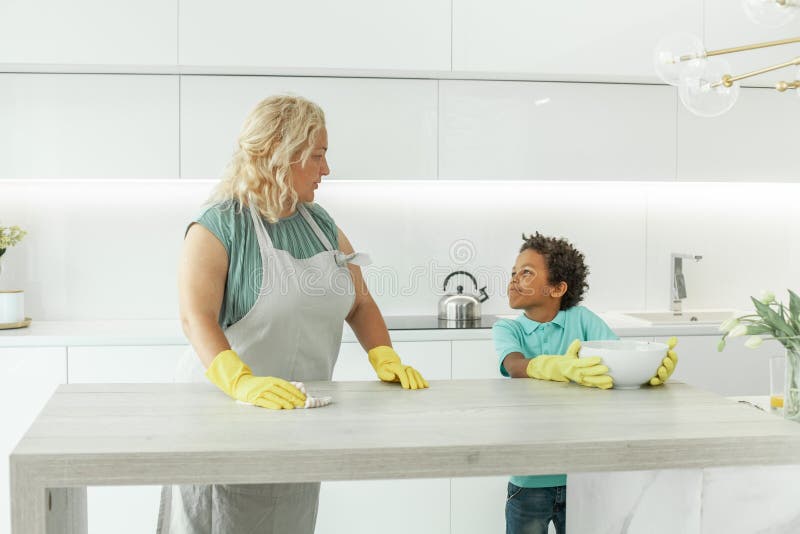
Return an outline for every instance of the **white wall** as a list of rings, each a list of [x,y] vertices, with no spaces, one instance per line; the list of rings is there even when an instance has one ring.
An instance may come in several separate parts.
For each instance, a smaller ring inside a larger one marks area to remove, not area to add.
[[[434,314],[444,278],[451,270],[465,268],[474,272],[482,284],[488,284],[491,297],[483,306],[487,313],[507,311],[504,293],[505,281],[524,232],[538,231],[567,237],[585,253],[592,272],[586,304],[596,309],[665,309],[668,304],[669,252],[682,251],[704,255],[702,262],[686,264],[687,308],[748,306],[748,296],[766,288],[797,288],[800,242],[789,237],[800,224],[800,213],[795,208],[800,184],[662,183],[625,182],[331,181],[323,182],[316,199],[327,208],[357,248],[370,253],[375,263],[365,273],[380,306],[385,314]],[[28,315],[36,319],[177,318],[175,275],[184,229],[205,198],[212,182],[183,181],[65,182],[57,181],[3,182],[0,209],[2,220],[25,226],[31,235],[6,254],[0,286],[26,288]]]
[[[703,253],[703,263],[687,266],[688,307],[746,306],[748,295],[764,288],[797,287],[798,242],[783,236],[800,221],[792,203],[800,187],[792,151],[793,127],[800,118],[798,99],[761,88],[744,89],[737,107],[722,119],[700,120],[683,111],[674,88],[657,84],[648,61],[652,47],[661,36],[679,30],[704,33],[715,47],[795,34],[800,20],[781,30],[750,30],[739,16],[735,31],[721,23],[740,9],[719,0],[685,0],[646,9],[633,0],[607,6],[582,0],[567,10],[560,4],[506,0],[490,4],[465,0],[415,1],[403,3],[346,0],[333,9],[323,0],[289,3],[147,2],[80,0],[65,11],[57,0],[0,3],[0,225],[19,224],[30,232],[23,243],[6,254],[0,288],[26,288],[28,314],[36,319],[167,318],[176,317],[175,271],[184,229],[224,167],[245,114],[261,97],[284,90],[308,96],[323,105],[329,122],[332,174],[319,191],[319,199],[359,248],[370,252],[376,263],[366,274],[386,314],[433,313],[444,275],[457,268],[473,269],[491,293],[485,312],[505,312],[504,284],[522,232],[540,231],[569,238],[586,253],[592,272],[587,304],[600,310],[667,306],[669,251]]]

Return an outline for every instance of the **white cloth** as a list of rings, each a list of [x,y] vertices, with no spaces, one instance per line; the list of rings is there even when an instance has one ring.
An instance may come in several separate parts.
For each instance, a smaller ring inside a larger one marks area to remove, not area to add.
[[[302,407],[307,409],[323,407],[332,403],[332,396],[314,397],[309,395],[303,383],[301,382],[289,382],[299,389],[306,397],[305,405]],[[255,404],[236,400],[237,404],[249,405],[250,406],[255,406]]]

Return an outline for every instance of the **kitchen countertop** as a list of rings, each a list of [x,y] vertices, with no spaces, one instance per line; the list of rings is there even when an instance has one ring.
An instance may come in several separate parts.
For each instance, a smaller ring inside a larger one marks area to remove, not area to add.
[[[178,320],[110,320],[88,321],[38,321],[34,319],[28,328],[9,330],[0,330],[0,347],[89,346],[136,346],[159,345],[188,345]],[[490,319],[484,321],[480,328],[439,328],[435,315],[417,316],[386,316],[393,341],[480,340],[491,340]],[[652,326],[647,322],[628,317],[618,312],[598,313],[617,334],[623,337],[659,337],[677,335],[718,335],[718,326],[713,324]],[[342,342],[356,342],[355,334],[345,325]],[[413,329],[414,324],[424,325],[418,329]],[[485,316],[494,318],[508,316]],[[435,321],[438,328],[432,328]]]
[[[236,404],[209,384],[76,384],[60,386],[11,455],[12,514],[16,533],[43,534],[47,488],[78,488],[88,485],[137,485],[183,483],[240,483],[477,476],[519,473],[522,465],[529,474],[695,468],[723,466],[800,464],[800,426],[748,406],[680,383],[637,390],[601,390],[548,381],[491,379],[432,381],[430,390],[409,391],[381,382],[308,382],[308,392],[332,396],[335,402],[327,408],[278,412]],[[85,514],[85,502],[77,489],[68,489],[54,495],[68,503],[55,522]]]

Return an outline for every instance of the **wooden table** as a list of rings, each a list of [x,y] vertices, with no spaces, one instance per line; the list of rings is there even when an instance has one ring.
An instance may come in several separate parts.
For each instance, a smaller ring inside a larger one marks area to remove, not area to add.
[[[658,388],[605,391],[546,381],[494,379],[432,382],[429,390],[404,391],[398,385],[375,382],[307,382],[307,387],[314,395],[332,395],[335,403],[322,409],[283,411],[264,410],[235,403],[209,384],[93,384],[60,386],[10,457],[13,534],[85,533],[86,529],[86,485],[141,485],[183,483],[248,483],[401,478],[449,477],[520,474],[523,464],[529,474],[709,467],[715,466],[800,464],[800,425],[677,382]]]

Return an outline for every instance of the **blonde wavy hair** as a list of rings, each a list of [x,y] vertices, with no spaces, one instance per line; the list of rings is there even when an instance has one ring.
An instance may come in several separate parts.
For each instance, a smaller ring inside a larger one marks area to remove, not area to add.
[[[230,200],[237,201],[240,209],[252,203],[270,223],[277,222],[281,213],[294,210],[299,200],[292,184],[291,165],[297,162],[305,163],[311,154],[317,139],[325,125],[324,113],[318,105],[302,97],[290,95],[275,95],[262,100],[248,115],[239,134],[237,147],[218,185],[209,199],[210,203]]]

